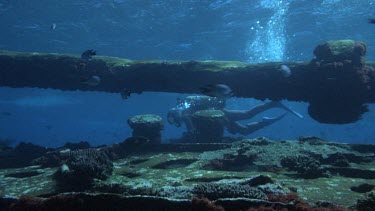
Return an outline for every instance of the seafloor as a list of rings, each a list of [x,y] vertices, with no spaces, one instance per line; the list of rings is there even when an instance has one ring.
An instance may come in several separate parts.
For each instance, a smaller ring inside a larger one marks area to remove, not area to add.
[[[57,149],[48,149],[24,143],[14,148],[3,146],[0,150],[0,210],[71,210],[75,209],[88,210],[266,210],[375,210],[375,170],[374,145],[363,145],[343,144],[325,141],[315,137],[302,137],[297,140],[269,140],[265,138],[234,140],[230,140],[226,143],[210,144],[150,144],[142,140],[132,140],[114,145],[89,148],[88,143],[69,144]]]

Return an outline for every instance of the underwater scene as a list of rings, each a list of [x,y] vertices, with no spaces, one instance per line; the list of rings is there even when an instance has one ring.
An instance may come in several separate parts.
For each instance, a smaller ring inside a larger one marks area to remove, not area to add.
[[[0,0],[0,211],[100,210],[163,211],[174,210],[213,211],[294,210],[298,211],[345,210],[375,211],[375,0],[54,0]]]

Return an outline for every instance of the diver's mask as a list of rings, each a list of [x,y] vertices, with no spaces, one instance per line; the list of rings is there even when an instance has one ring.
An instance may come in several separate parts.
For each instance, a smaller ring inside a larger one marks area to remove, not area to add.
[[[171,109],[168,111],[167,118],[168,123],[173,125],[177,127],[181,127],[181,115],[179,110],[174,108],[175,109]]]

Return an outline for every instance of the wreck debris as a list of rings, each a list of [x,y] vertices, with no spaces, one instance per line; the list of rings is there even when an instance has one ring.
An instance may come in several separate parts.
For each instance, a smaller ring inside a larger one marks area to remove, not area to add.
[[[201,143],[209,142],[214,143],[220,143],[222,140],[224,132],[224,126],[223,122],[225,117],[225,113],[223,111],[210,109],[212,110],[200,110],[196,112],[192,115],[192,122],[196,131],[194,133],[196,140],[196,142]]]
[[[365,43],[349,40],[340,40],[323,43],[314,50],[316,58],[308,63],[278,63],[250,64],[238,62],[212,61],[138,61],[108,57],[96,57],[83,63],[79,56],[35,53],[24,53],[0,51],[0,86],[51,88],[65,90],[90,90],[120,93],[124,88],[124,83],[136,93],[146,91],[192,93],[199,93],[199,87],[209,84],[224,83],[231,87],[235,96],[240,97],[255,98],[261,100],[269,99],[275,101],[284,99],[292,101],[304,101],[310,103],[309,114],[316,120],[320,122],[338,124],[356,122],[367,109],[366,103],[375,103],[375,77],[374,64],[365,62],[366,47]],[[89,75],[95,75],[101,78],[100,86],[87,86],[80,83],[80,77]],[[278,68],[282,65],[286,65],[291,71],[289,77],[284,77]]]
[[[132,136],[135,137],[144,137],[150,140],[150,143],[155,144],[160,144],[161,142],[161,131],[163,128],[163,122],[161,117],[156,115],[148,114],[144,114],[142,115],[138,115],[133,117],[128,120],[129,125],[133,130]]]

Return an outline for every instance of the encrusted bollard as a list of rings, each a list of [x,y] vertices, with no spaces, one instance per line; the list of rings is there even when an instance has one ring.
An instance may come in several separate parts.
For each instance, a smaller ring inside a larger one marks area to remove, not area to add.
[[[224,119],[225,115],[223,111],[217,110],[201,110],[196,112],[195,112],[192,117],[192,122],[196,131],[195,132],[196,138],[198,142],[203,143],[217,143],[222,142],[222,140],[224,132]]]
[[[367,48],[365,43],[352,40],[337,40],[335,41],[330,41],[319,45],[315,48],[314,53],[316,57],[316,61],[319,61],[320,63],[343,62],[351,62],[347,65],[361,67],[365,65],[365,59],[364,57],[366,53]]]
[[[374,70],[366,65],[365,57],[367,46],[362,42],[350,40],[339,40],[337,41],[331,41],[318,45],[314,51],[315,58],[310,63],[311,70],[310,71],[309,81],[306,81],[307,90],[311,93],[309,99],[310,104],[308,109],[309,115],[320,122],[327,123],[343,124],[347,123],[354,122],[360,119],[362,114],[368,110],[367,106],[363,97],[370,94],[371,87],[370,82]]]
[[[160,144],[161,142],[161,131],[163,128],[163,124],[162,119],[160,116],[149,114],[144,114],[142,115],[138,115],[128,119],[128,123],[131,128],[134,129],[132,133],[133,137],[144,137],[149,139],[151,144]]]

